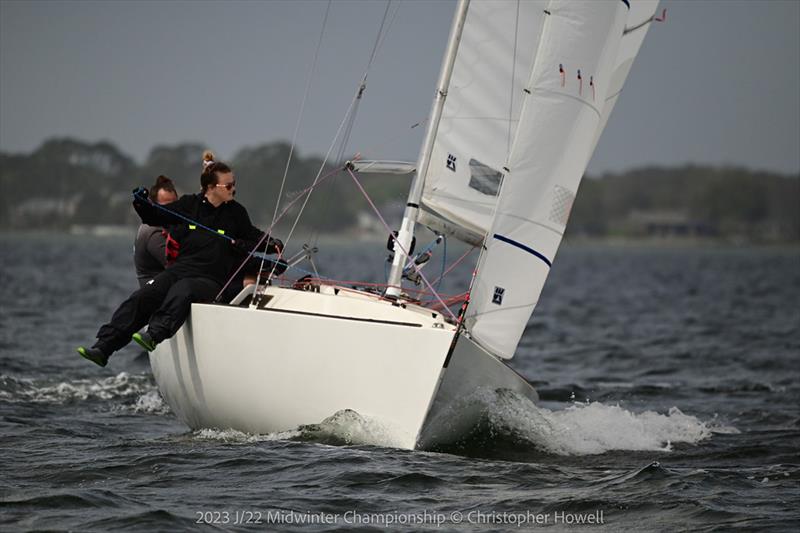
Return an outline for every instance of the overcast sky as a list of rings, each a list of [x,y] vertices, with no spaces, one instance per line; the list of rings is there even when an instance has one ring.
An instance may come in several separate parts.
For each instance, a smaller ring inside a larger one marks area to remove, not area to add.
[[[27,153],[52,136],[72,136],[88,141],[109,140],[141,162],[156,144],[198,140],[215,149],[221,158],[229,158],[240,148],[292,137],[327,2],[321,1],[95,1],[0,1],[0,151]],[[688,162],[737,165],[793,173],[800,171],[800,1],[661,0],[668,10],[667,23],[653,25],[588,170],[594,174],[648,164],[676,165]],[[455,4],[453,0],[401,2],[371,72],[349,149],[369,157],[416,159],[423,128],[408,129],[428,114]],[[382,1],[334,1],[297,146],[302,153],[325,153],[365,68],[386,4]]]

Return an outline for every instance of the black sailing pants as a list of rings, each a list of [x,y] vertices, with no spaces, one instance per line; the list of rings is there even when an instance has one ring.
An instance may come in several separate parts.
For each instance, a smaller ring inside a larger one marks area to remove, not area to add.
[[[222,286],[212,280],[204,278],[180,278],[169,270],[165,270],[123,302],[114,313],[110,322],[98,329],[96,346],[108,355],[120,349],[129,343],[133,334],[148,323],[148,332],[153,340],[157,343],[173,336],[185,321],[189,314],[193,302],[212,301]]]

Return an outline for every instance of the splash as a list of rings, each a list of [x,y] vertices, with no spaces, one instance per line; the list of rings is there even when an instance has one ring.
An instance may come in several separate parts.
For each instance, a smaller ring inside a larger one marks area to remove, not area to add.
[[[152,390],[138,397],[138,399],[131,409],[136,413],[159,414],[167,414],[170,410],[157,390]]]
[[[155,391],[155,385],[150,375],[133,375],[123,372],[114,376],[98,380],[80,379],[55,383],[27,378],[20,378],[9,376],[0,376],[0,399],[10,402],[25,402],[62,404],[75,401],[98,400],[132,400]]]
[[[345,409],[335,413],[318,424],[300,426],[300,440],[304,440],[339,445],[358,445],[362,444],[391,447],[401,447],[398,432],[386,424],[374,418],[363,415],[353,410]]]
[[[665,414],[652,411],[636,413],[617,405],[606,405],[598,402],[575,403],[562,410],[550,410],[536,405],[526,398],[508,390],[481,390],[458,406],[460,410],[479,412],[476,424],[472,426],[470,435],[458,437],[476,441],[482,446],[491,446],[498,441],[512,442],[515,446],[532,447],[542,452],[559,455],[592,455],[615,451],[653,451],[670,452],[674,443],[694,444],[708,438],[714,433],[736,432],[735,428],[706,423],[673,407]]]
[[[250,444],[281,440],[289,440],[334,445],[368,445],[392,447],[399,447],[399,440],[396,432],[392,431],[387,425],[373,418],[362,415],[352,410],[346,409],[337,412],[317,424],[304,425],[292,430],[263,434],[253,434],[232,429],[218,429],[214,428],[197,430],[192,433],[192,438],[205,441],[216,441],[228,444]]]
[[[299,430],[294,430],[264,434],[253,434],[232,429],[225,429],[207,428],[194,431],[192,434],[192,438],[203,441],[215,441],[230,444],[250,444],[280,440],[292,440],[300,435]]]
[[[684,414],[676,407],[672,407],[666,415],[651,411],[636,414],[617,405],[606,405],[596,402],[588,404],[575,404],[562,411],[552,411],[541,409],[543,416],[550,420],[552,431],[546,444],[551,452],[563,455],[592,455],[614,450],[647,451],[671,451],[673,443],[697,443],[711,436],[712,431],[709,427],[694,416]]]

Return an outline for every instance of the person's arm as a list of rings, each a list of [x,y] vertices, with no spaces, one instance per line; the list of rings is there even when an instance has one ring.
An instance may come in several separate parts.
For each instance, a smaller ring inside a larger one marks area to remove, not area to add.
[[[256,251],[271,254],[281,253],[284,244],[279,240],[270,236],[262,240],[264,232],[252,224],[246,209],[242,206],[239,216],[238,225],[240,229],[234,243],[238,248],[247,252],[251,252],[258,242],[261,241],[261,243]]]
[[[189,195],[185,195],[174,202],[157,207],[153,202],[144,200],[134,195],[133,206],[143,223],[153,226],[165,226],[183,223],[181,218],[165,210],[180,212],[184,211],[187,204],[191,199]]]

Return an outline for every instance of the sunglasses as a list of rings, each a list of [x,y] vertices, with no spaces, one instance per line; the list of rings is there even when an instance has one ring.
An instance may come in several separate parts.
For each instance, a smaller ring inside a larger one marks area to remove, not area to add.
[[[230,191],[234,186],[235,188],[236,182],[234,181],[231,182],[226,184],[215,184],[216,187],[223,187],[227,190]]]

